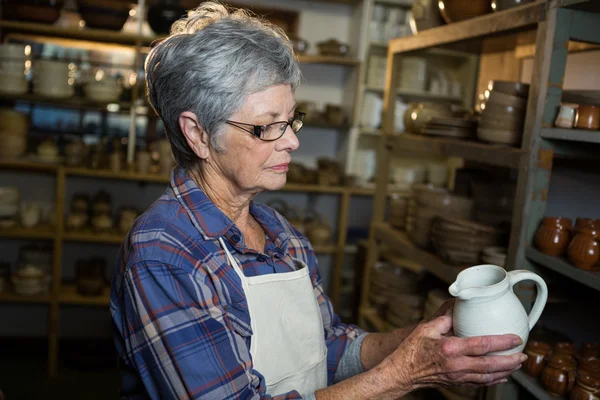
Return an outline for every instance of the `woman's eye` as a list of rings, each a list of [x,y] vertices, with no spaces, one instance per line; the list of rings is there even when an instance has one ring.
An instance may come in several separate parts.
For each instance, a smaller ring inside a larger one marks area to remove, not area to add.
[[[287,125],[289,124],[285,123],[281,125],[280,126],[280,133],[284,133],[287,128]]]

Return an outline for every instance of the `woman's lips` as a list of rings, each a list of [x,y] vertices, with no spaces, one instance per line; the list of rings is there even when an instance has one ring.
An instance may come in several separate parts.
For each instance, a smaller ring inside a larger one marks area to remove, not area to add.
[[[269,168],[277,172],[287,172],[289,168],[289,163],[283,163],[285,164],[280,164]]]

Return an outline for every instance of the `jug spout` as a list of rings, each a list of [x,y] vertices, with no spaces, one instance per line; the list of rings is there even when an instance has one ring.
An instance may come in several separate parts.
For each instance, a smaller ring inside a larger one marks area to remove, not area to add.
[[[507,275],[506,271],[502,268],[498,266],[488,265],[480,265],[466,269],[459,273],[456,280],[449,288],[449,292],[452,296],[462,300],[469,300],[478,297],[485,297],[494,296],[506,289],[508,284],[506,279]]]
[[[477,295],[477,289],[473,288],[461,288],[459,281],[458,280],[452,284],[449,289],[449,292],[452,296],[462,300],[467,300],[471,299]]]

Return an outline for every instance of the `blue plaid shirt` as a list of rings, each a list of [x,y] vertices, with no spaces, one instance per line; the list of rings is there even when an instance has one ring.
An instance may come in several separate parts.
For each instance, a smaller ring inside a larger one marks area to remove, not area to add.
[[[221,236],[232,246],[246,276],[288,272],[294,270],[292,258],[302,259],[308,266],[324,324],[324,335],[328,351],[328,384],[340,379],[336,372],[345,351],[362,334],[358,328],[341,323],[322,287],[315,254],[308,240],[296,230],[279,214],[267,206],[251,202],[250,213],[262,226],[267,235],[264,253],[258,253],[246,247],[243,235],[236,225],[211,202],[184,170],[177,169],[172,172],[171,182],[164,194],[136,221],[121,248],[112,285],[110,307],[115,330],[115,340],[121,363],[122,397],[132,399],[297,399],[301,397],[296,391],[272,397],[265,394],[266,387],[264,377],[254,368],[249,350],[252,333],[247,303],[239,278],[228,262],[218,240]]]

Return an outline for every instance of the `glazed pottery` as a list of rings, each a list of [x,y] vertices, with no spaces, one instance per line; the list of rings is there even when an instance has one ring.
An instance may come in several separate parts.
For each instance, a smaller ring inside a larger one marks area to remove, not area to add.
[[[515,334],[521,337],[523,344],[510,350],[493,353],[501,355],[521,352],[524,348],[528,338],[529,332],[537,322],[546,304],[548,293],[546,284],[542,278],[536,274],[525,270],[516,270],[509,272],[500,267],[492,265],[479,265],[464,270],[458,274],[456,281],[449,288],[449,293],[457,299],[454,308],[453,321],[454,333],[460,337],[469,337],[486,335]],[[524,308],[512,289],[515,284],[525,280],[531,280],[535,282],[537,289],[537,297],[529,316],[525,312]]]
[[[555,257],[562,256],[566,253],[571,237],[571,221],[565,218],[547,217],[543,219],[542,224],[536,234],[534,240],[537,248],[544,253]]]
[[[575,361],[567,356],[560,354],[554,354],[548,361],[546,366],[543,371],[541,377],[542,386],[552,395],[557,396],[563,396],[569,393],[572,389],[575,383],[576,375],[576,365]]]
[[[100,29],[104,29],[118,31],[122,29],[129,16],[130,6],[127,2],[122,2],[110,0],[95,1],[87,0],[77,0],[79,11],[86,24],[86,27]]]
[[[22,204],[20,213],[21,221],[22,226],[26,228],[32,228],[36,226],[40,222],[42,213],[41,207],[39,203],[33,201],[31,202],[26,202]]]
[[[559,111],[557,117],[555,121],[555,126],[568,129],[573,128],[575,122],[576,112],[578,105],[576,104],[565,103],[561,103]]]
[[[582,346],[576,356],[576,357],[580,363],[581,360],[585,360],[591,358],[596,358],[600,357],[600,343],[585,342]]]
[[[561,354],[569,357],[575,360],[575,358],[576,348],[574,344],[569,342],[559,342],[554,345],[554,349],[553,353],[556,354]]]
[[[569,399],[572,400],[600,400],[600,375],[593,375],[586,371],[578,370],[576,384],[571,392]]]
[[[580,104],[577,109],[575,121],[575,127],[581,129],[596,130],[600,129],[600,106],[590,105],[586,105]]]
[[[488,90],[502,93],[523,98],[527,98],[528,96],[530,85],[526,83],[517,81],[509,81],[493,80],[488,82]]]
[[[590,357],[585,359],[581,359],[579,365],[580,370],[584,370],[589,372],[595,375],[600,375],[600,358],[596,357]]]
[[[468,1],[460,0],[442,0],[438,2],[439,10],[446,23],[456,22],[480,16],[492,11],[489,0],[472,0]]]
[[[179,19],[185,16],[186,10],[180,5],[180,1],[176,0],[156,0],[152,4],[148,9],[148,23],[152,29],[157,34],[168,34],[173,23]]]
[[[600,258],[600,249],[598,243],[595,238],[598,232],[591,228],[579,228],[575,236],[568,247],[568,259],[571,264],[579,268],[587,270],[592,270]]]
[[[536,378],[539,377],[543,370],[545,364],[545,360],[552,354],[552,347],[546,343],[541,341],[531,340],[527,344],[523,352],[529,357],[523,364],[523,370],[529,375]]]

